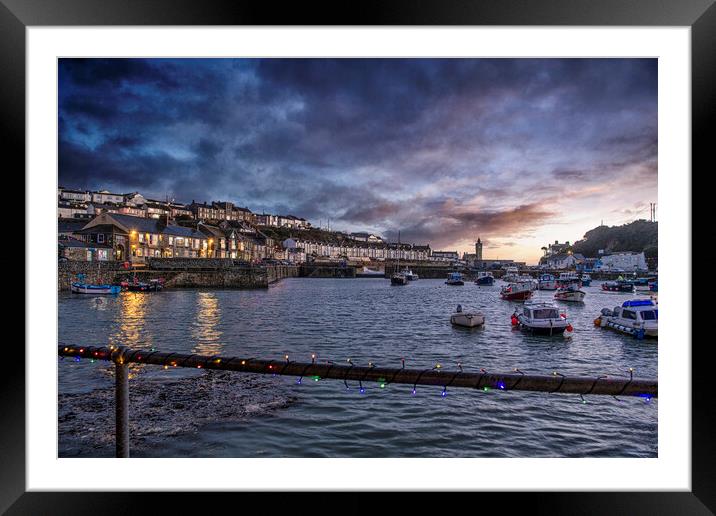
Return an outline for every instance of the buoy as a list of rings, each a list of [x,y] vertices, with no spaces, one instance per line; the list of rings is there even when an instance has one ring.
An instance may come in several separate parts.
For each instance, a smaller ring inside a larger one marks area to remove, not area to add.
[[[569,332],[572,332],[573,330],[573,328],[571,324],[569,324],[566,326],[566,330]]]
[[[601,326],[601,318],[599,317],[594,320],[594,325],[597,326]]]
[[[514,314],[511,318],[511,324],[514,326],[516,326],[518,323],[519,322],[517,317]]]

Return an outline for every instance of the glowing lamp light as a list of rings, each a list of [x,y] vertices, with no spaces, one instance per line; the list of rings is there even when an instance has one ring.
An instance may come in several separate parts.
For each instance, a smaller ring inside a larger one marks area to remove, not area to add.
[[[498,388],[503,390],[505,389],[505,385],[503,381],[502,383],[501,381],[497,383]]]

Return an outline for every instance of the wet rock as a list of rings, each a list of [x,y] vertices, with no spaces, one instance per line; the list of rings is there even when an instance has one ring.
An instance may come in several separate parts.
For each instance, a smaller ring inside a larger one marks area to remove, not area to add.
[[[198,431],[203,425],[223,421],[238,421],[263,416],[291,405],[297,399],[288,394],[287,386],[273,378],[221,371],[205,371],[199,375],[187,378],[148,379],[145,375],[140,373],[130,381],[129,399],[130,421],[130,447],[135,449],[143,446],[147,437],[174,436]],[[95,449],[114,446],[114,387],[109,387],[82,394],[60,394],[58,400],[58,416],[60,451],[75,446],[80,438],[83,445]]]

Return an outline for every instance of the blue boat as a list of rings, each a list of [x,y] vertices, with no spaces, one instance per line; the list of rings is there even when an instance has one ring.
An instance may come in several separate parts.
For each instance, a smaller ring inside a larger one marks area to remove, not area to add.
[[[464,282],[460,273],[458,272],[453,272],[449,274],[447,279],[445,283],[449,285],[464,285]]]
[[[492,272],[480,271],[482,272],[478,272],[478,275],[475,281],[476,285],[487,286],[492,286],[494,283],[494,278]]]
[[[585,273],[580,276],[580,279],[582,286],[590,286],[592,280],[590,275]]]
[[[97,285],[89,284],[84,282],[84,274],[77,274],[78,281],[71,284],[71,290],[73,293],[86,294],[119,294],[121,291],[121,286],[117,285]]]

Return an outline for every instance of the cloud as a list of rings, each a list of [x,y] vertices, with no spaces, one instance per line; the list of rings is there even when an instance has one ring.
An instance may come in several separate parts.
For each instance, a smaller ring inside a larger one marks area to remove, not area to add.
[[[564,196],[596,199],[608,210],[616,209],[603,185],[627,175],[645,186],[657,183],[657,60],[649,59],[296,59],[61,59],[59,65],[59,181],[66,187],[140,190],[152,198],[167,194],[183,201],[225,199],[258,211],[292,213],[312,220],[331,219],[351,230],[370,230],[417,240],[448,246],[482,235],[489,238],[526,236],[548,221],[569,220],[570,213],[558,213]]]

